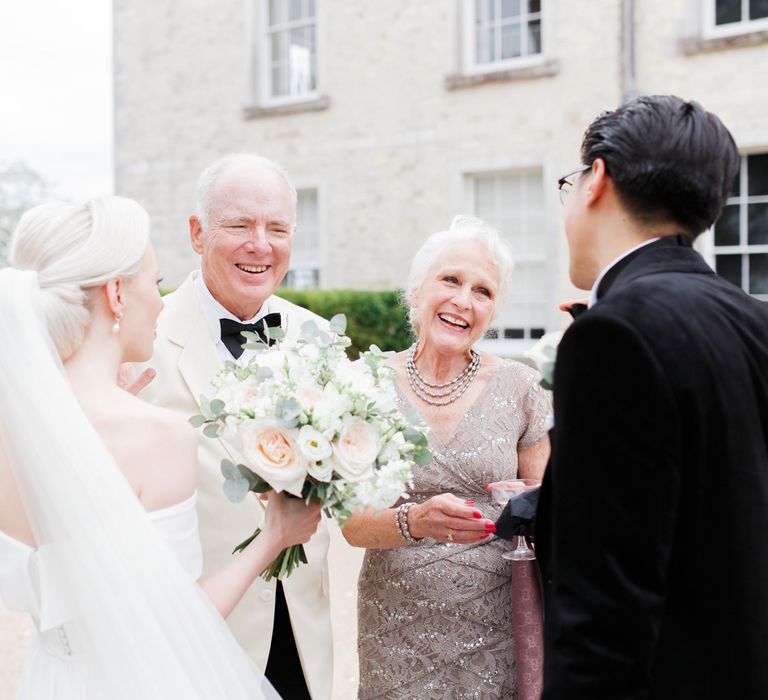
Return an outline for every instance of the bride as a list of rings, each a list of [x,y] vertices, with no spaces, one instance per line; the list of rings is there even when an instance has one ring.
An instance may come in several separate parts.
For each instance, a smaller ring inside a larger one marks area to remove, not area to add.
[[[30,613],[39,632],[28,653],[18,697],[27,700],[217,698],[274,698],[278,696],[237,644],[223,620],[256,577],[283,547],[308,541],[320,519],[319,508],[272,493],[263,533],[223,571],[196,585],[202,566],[195,511],[196,436],[183,418],[145,403],[115,385],[120,363],[145,361],[151,356],[156,320],[162,306],[147,214],[135,201],[109,196],[80,206],[52,202],[25,213],[10,243],[10,267],[0,270],[0,591],[8,607]]]

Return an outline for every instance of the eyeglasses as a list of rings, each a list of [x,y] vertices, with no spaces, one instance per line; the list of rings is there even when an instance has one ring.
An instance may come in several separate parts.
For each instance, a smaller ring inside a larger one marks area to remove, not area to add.
[[[558,186],[560,201],[564,206],[568,194],[572,188],[574,183],[568,179],[574,176],[591,169],[591,165],[582,164],[577,168],[563,176],[558,181]]]

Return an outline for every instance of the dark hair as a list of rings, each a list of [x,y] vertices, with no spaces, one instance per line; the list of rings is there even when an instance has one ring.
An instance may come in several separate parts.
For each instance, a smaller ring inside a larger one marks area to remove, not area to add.
[[[602,158],[622,205],[636,221],[649,224],[671,222],[681,226],[684,233],[694,238],[713,224],[726,201],[739,166],[739,156],[733,137],[717,116],[706,111],[695,101],[685,101],[673,95],[639,97],[613,111],[603,113],[592,122],[585,134],[581,150],[582,161],[590,166],[596,158]]]

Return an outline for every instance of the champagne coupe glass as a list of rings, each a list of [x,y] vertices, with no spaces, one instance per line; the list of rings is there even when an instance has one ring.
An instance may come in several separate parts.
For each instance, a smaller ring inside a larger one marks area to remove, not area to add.
[[[495,502],[501,505],[505,506],[510,499],[523,493],[531,489],[541,485],[541,481],[537,479],[515,479],[513,480],[497,482],[490,484],[491,495]],[[533,560],[536,558],[535,552],[529,547],[524,536],[517,536],[516,548],[506,551],[501,555],[504,559],[516,561]]]

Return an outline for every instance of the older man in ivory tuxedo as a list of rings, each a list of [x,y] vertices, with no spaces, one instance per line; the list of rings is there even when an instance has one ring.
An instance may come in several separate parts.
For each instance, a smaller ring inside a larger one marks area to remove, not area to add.
[[[241,348],[245,340],[240,331],[280,325],[289,337],[297,335],[303,322],[311,319],[323,326],[327,321],[272,294],[288,271],[296,214],[296,191],[279,165],[257,155],[238,154],[219,159],[201,174],[198,184],[197,213],[189,218],[191,246],[201,257],[201,270],[192,272],[175,292],[167,296],[160,319],[152,364],[158,375],[141,394],[150,401],[188,416],[199,413],[199,396],[211,394],[211,381],[226,359],[245,365],[256,351]],[[329,602],[327,553],[330,535],[323,522],[305,548],[309,563],[298,568],[284,582],[257,580],[228,620],[236,636],[284,698],[322,700],[330,699],[333,661]],[[236,506],[223,496],[220,464],[223,457],[243,462],[224,442],[200,436],[198,508],[206,571],[217,571],[229,560],[233,547],[259,525],[260,507],[252,496]]]

